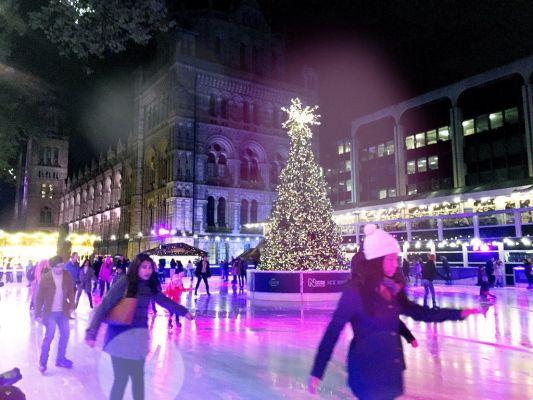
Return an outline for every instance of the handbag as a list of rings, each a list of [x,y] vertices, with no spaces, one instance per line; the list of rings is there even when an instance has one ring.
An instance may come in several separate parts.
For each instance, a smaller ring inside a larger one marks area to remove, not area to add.
[[[137,305],[137,299],[129,297],[123,297],[108,313],[104,321],[105,323],[113,325],[118,325],[127,326],[132,324],[135,312]]]

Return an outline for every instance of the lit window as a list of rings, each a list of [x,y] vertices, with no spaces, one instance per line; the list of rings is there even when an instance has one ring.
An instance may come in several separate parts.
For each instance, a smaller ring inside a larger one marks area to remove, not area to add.
[[[417,160],[417,164],[418,172],[426,172],[427,170],[427,161],[425,157],[424,158],[420,158]]]
[[[378,158],[383,157],[385,154],[385,144],[379,144],[378,147]]]
[[[344,153],[344,148],[342,143],[338,145],[338,153],[339,155]]]
[[[407,162],[407,174],[415,174],[416,172],[416,168],[415,161],[413,160]]]
[[[41,198],[43,199],[47,197],[47,185],[45,184],[41,184]]]
[[[392,188],[388,189],[388,197],[396,197],[396,189]]]
[[[429,168],[430,170],[434,170],[438,169],[438,156],[430,156],[428,159]]]
[[[408,193],[408,195],[416,195],[417,193],[417,189],[416,184],[409,184],[407,189]]]
[[[344,183],[346,183],[346,191],[351,192],[352,190],[352,181],[350,180],[348,180]]]
[[[419,148],[425,146],[425,133],[423,132],[415,135],[416,148]]]
[[[479,133],[484,131],[489,130],[489,120],[487,115],[483,115],[475,118],[475,129],[476,133]]]
[[[346,141],[344,145],[345,151],[346,152],[350,152],[351,150],[351,142],[347,141],[347,143]]]
[[[383,199],[387,198],[387,189],[380,189],[379,192],[379,199]]]
[[[437,143],[437,131],[435,130],[431,130],[426,133],[427,137],[427,145],[429,145]]]
[[[498,113],[493,113],[489,115],[491,129],[497,129],[503,126],[503,113],[501,112],[496,112]]]
[[[54,195],[54,190],[53,185],[49,184],[48,187],[48,197],[49,199],[53,199]]]
[[[386,155],[393,155],[394,153],[394,141],[391,140],[386,143]]]
[[[414,136],[412,135],[405,137],[405,145],[407,150],[410,150],[415,148],[415,145]]]
[[[466,120],[462,122],[463,132],[464,136],[468,136],[473,134],[475,133],[474,124],[474,120],[472,119],[468,120]]]
[[[438,129],[438,140],[441,141],[446,141],[450,139],[450,136],[449,127],[445,126],[447,127],[442,127]]]
[[[376,147],[374,146],[368,148],[368,159],[370,160],[376,158]]]
[[[348,159],[345,163],[345,171],[351,171],[351,161],[349,160]]]
[[[507,109],[504,111],[505,121],[506,124],[514,124],[518,123],[518,110],[515,106],[514,108]]]

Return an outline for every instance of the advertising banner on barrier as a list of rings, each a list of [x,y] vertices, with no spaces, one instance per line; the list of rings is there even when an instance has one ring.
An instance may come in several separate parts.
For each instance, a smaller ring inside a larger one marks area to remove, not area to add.
[[[309,272],[305,272],[303,275],[303,293],[324,293],[341,292],[344,288],[351,276],[350,272]]]
[[[254,274],[255,286],[255,291],[260,292],[292,293],[300,293],[300,273],[286,273],[264,272]]]

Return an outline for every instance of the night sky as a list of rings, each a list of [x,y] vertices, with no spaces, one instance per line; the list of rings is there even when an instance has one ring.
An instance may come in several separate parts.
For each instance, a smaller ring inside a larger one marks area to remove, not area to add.
[[[295,78],[303,65],[313,66],[319,72],[320,88],[320,109],[323,124],[320,129],[321,155],[327,156],[332,138],[348,137],[350,121],[356,117],[460,79],[533,54],[533,1],[446,1],[418,0],[402,1],[325,1],[313,0],[301,1],[265,0],[259,2],[274,31],[285,35],[288,53],[288,69],[291,77]],[[151,49],[131,49],[128,53],[102,61],[91,61],[92,74],[88,76],[71,60],[49,57],[39,58],[43,44],[41,39],[20,44],[18,58],[25,68],[35,71],[62,88],[61,95],[68,105],[68,123],[71,133],[71,166],[75,169],[90,161],[93,156],[115,144],[118,137],[126,137],[132,126],[132,93],[130,73],[141,62],[150,58]],[[232,2],[214,0],[215,7],[223,8]],[[0,204],[6,201],[6,191],[0,188]],[[196,8],[203,2],[194,1]]]

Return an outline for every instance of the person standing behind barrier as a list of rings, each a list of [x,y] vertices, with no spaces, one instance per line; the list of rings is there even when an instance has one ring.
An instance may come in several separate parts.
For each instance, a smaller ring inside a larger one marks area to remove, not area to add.
[[[409,260],[405,257],[402,262],[402,272],[406,283],[410,283],[410,265]]]
[[[39,285],[35,303],[36,309],[35,318],[41,318],[46,329],[41,348],[41,352],[39,362],[39,369],[42,374],[46,371],[49,354],[50,346],[55,334],[56,325],[58,326],[60,333],[56,362],[56,366],[67,368],[72,368],[73,364],[72,361],[66,358],[66,351],[69,338],[69,317],[70,313],[74,307],[74,294],[72,278],[69,272],[64,269],[64,264],[60,256],[55,256],[49,260],[52,272],[42,275]]]
[[[89,259],[85,259],[83,262],[79,272],[79,281],[77,287],[77,291],[75,304],[75,308],[78,308],[79,300],[84,290],[87,295],[91,309],[93,308],[92,297],[92,283],[96,280],[96,276],[93,268],[91,267]]]
[[[195,289],[195,296],[197,296],[197,292],[201,282],[203,280],[205,284],[208,296],[210,296],[208,278],[211,277],[210,266],[206,256],[204,255],[201,260],[196,265],[195,275],[197,276],[198,280]]]
[[[233,284],[237,284],[237,280],[238,282],[239,286],[242,287],[242,283],[241,268],[242,267],[241,258],[239,257],[237,257],[234,262],[234,277],[232,283]]]
[[[94,347],[99,328],[108,314],[124,297],[137,299],[133,322],[129,325],[108,325],[104,341],[104,352],[110,354],[113,368],[114,380],[109,398],[111,400],[118,400],[123,398],[125,389],[129,379],[131,378],[133,399],[137,400],[144,399],[144,370],[145,360],[149,350],[149,338],[147,308],[149,303],[152,299],[170,312],[178,314],[190,320],[194,319],[193,315],[184,307],[172,301],[162,293],[155,262],[146,254],[141,253],[136,256],[129,266],[127,274],[123,277],[113,286],[97,308],[86,331],[85,341],[90,347]]]
[[[495,282],[495,287],[499,287],[503,288],[504,286],[504,268],[503,263],[501,260],[497,260],[494,264]]]
[[[187,276],[191,276],[190,277],[191,282],[193,282],[194,274],[194,269],[195,269],[193,264],[190,258],[186,266],[186,270]]]
[[[98,277],[99,281],[99,289],[100,297],[103,297],[105,288],[105,291],[109,290],[112,274],[112,270],[113,266],[112,261],[110,256],[107,256],[101,266]]]
[[[524,259],[523,268],[524,266],[524,273],[528,283],[528,289],[533,289],[533,280],[532,265],[529,259]]]
[[[495,279],[494,274],[494,258],[491,257],[491,258],[486,261],[485,266],[485,272],[488,278],[488,282],[490,287],[494,286]]]

